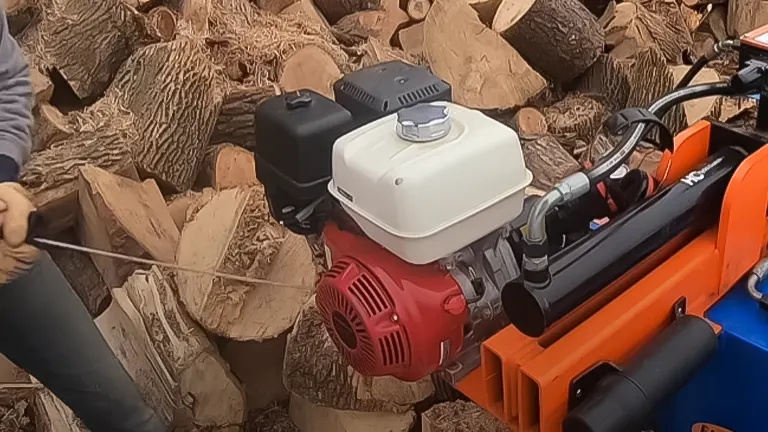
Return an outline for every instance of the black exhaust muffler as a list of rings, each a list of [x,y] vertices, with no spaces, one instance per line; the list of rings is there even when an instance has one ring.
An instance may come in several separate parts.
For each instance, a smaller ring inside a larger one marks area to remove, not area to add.
[[[646,201],[626,211],[601,228],[554,255],[551,259],[551,281],[546,287],[539,289],[527,285],[520,279],[506,284],[502,291],[502,301],[505,313],[513,325],[523,333],[531,337],[540,337],[555,323],[623,276],[630,270],[683,233],[699,233],[712,226],[718,221],[724,195],[733,173],[748,154],[738,147],[727,147],[709,157],[706,162],[673,185],[661,191]]]

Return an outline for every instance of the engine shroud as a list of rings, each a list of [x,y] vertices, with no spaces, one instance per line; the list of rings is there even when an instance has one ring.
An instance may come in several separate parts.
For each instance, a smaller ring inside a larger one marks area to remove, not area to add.
[[[330,336],[345,358],[355,370],[366,376],[392,376],[405,381],[416,381],[442,367],[462,349],[465,323],[469,320],[468,307],[461,288],[451,274],[437,265],[417,265],[409,264],[364,236],[340,230],[335,224],[329,223],[325,230],[326,243],[335,261],[318,286],[316,302]]]

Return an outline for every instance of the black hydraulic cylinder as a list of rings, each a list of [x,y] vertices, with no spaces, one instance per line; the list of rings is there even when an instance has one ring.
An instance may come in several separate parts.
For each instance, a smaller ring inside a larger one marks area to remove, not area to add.
[[[622,371],[608,373],[589,391],[584,400],[567,415],[563,423],[563,432],[639,432],[646,426],[653,416],[655,410],[663,400],[679,391],[706,363],[718,348],[718,338],[710,324],[703,319],[692,315],[687,315],[676,320],[640,351],[630,364]]]
[[[507,283],[502,289],[502,302],[505,313],[513,325],[523,333],[531,337],[539,337],[552,325],[601,291],[672,240],[688,230],[702,232],[716,223],[719,217],[724,195],[731,177],[747,153],[738,147],[727,147],[710,156],[700,167],[692,171],[679,181],[647,200],[629,209],[604,226],[551,257],[551,281],[545,288],[527,287],[521,279]]]

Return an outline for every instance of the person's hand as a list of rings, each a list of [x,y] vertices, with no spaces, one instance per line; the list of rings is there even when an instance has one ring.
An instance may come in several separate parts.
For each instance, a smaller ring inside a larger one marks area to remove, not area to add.
[[[0,184],[0,229],[2,233],[2,241],[0,241],[0,285],[7,283],[21,275],[32,266],[39,256],[39,250],[35,247],[25,243],[29,228],[28,223],[30,213],[35,210],[30,194],[18,183],[7,182]]]

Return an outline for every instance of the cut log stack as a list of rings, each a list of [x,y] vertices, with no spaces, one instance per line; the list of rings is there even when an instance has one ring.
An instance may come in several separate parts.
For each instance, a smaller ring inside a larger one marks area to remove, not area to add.
[[[263,100],[278,93],[308,88],[333,98],[332,84],[343,74],[385,61],[398,60],[425,67],[453,86],[454,102],[483,111],[517,131],[537,190],[544,190],[610,151],[616,139],[601,128],[605,118],[626,107],[643,107],[675,86],[695,58],[722,40],[768,23],[768,8],[759,0],[490,0],[6,0],[9,27],[29,61],[34,95],[33,153],[21,177],[47,222],[44,235],[103,250],[267,281],[250,283],[60,250],[49,251],[146,397],[162,417],[185,430],[237,431],[254,424],[287,424],[299,431],[409,431],[420,424],[424,431],[504,430],[503,426],[473,403],[457,401],[438,404],[431,378],[409,384],[392,378],[360,376],[342,359],[322,327],[312,293],[324,265],[321,246],[289,233],[269,217],[263,186],[257,180],[253,155],[242,148],[254,146],[254,111]],[[43,387],[26,379],[4,406],[31,405],[36,415],[18,421],[36,422],[41,430],[81,430],[74,416]],[[728,122],[755,105],[749,100],[713,97],[674,108],[663,118],[674,133],[709,115]],[[660,152],[644,148],[631,157],[632,166],[653,171]],[[722,77],[715,69],[705,68],[694,82],[716,81]],[[725,59],[716,70],[733,68]]]

